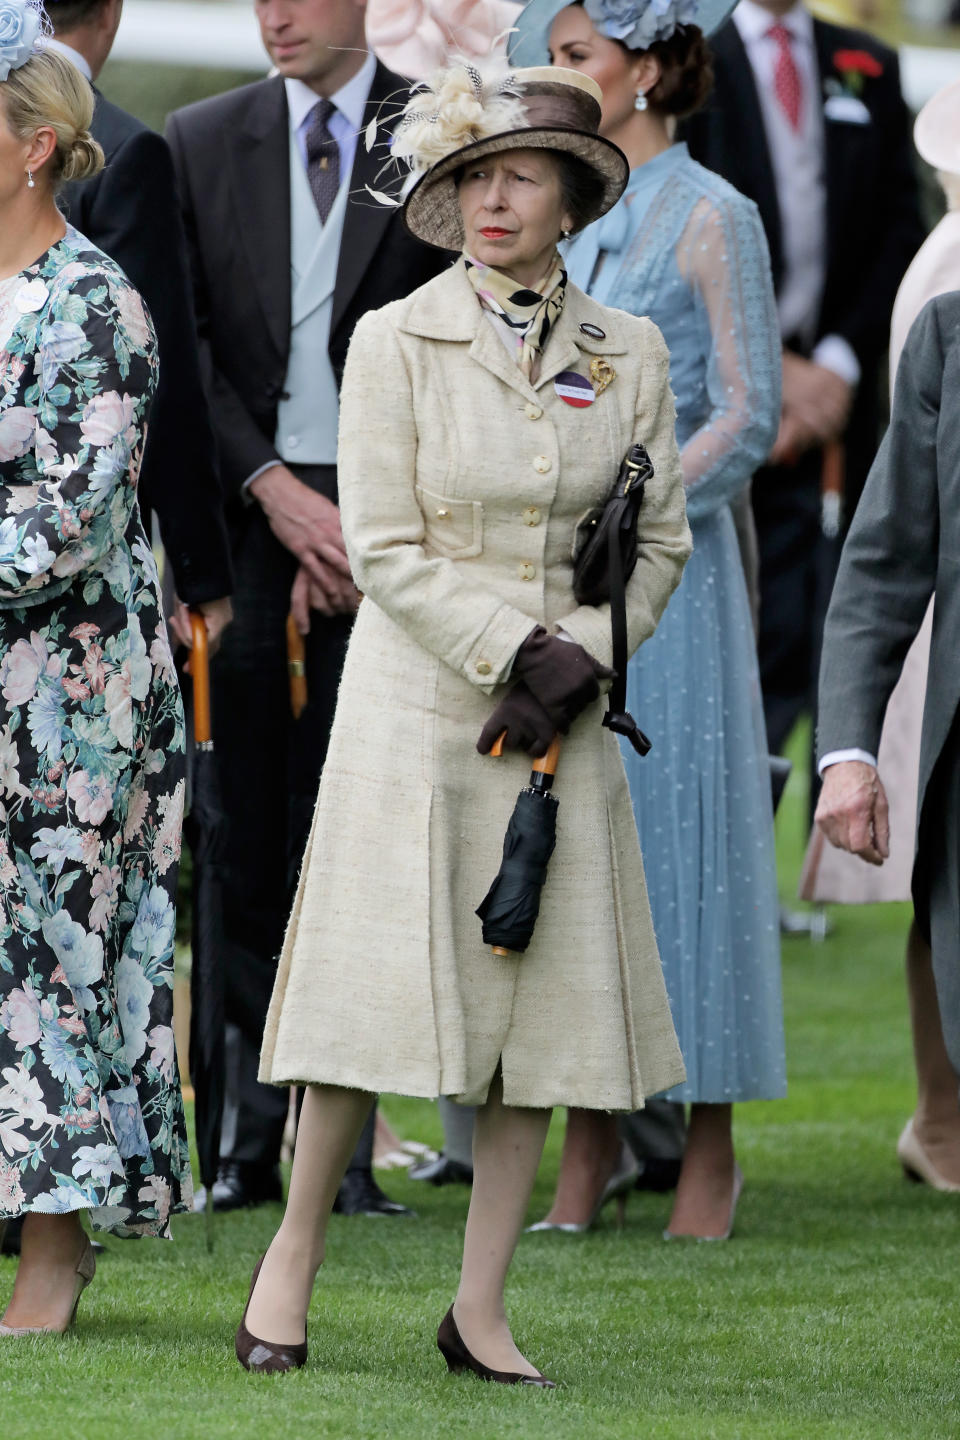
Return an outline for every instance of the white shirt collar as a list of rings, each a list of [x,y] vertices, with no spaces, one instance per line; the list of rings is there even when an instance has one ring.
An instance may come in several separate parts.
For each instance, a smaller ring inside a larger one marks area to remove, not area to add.
[[[73,64],[91,84],[93,80],[91,68],[85,57],[72,47],[52,37],[45,39],[45,47],[55,50],[70,60]]]
[[[357,133],[363,127],[365,109],[376,70],[376,56],[369,51],[359,71],[343,86],[330,97],[331,102]],[[298,79],[285,79],[285,84],[291,128],[294,132],[298,131],[320,98],[314,90]]]
[[[796,40],[813,45],[813,18],[800,0],[782,17],[776,17],[753,0],[740,0],[732,16],[742,39],[747,46],[766,35],[773,24],[782,23]]]

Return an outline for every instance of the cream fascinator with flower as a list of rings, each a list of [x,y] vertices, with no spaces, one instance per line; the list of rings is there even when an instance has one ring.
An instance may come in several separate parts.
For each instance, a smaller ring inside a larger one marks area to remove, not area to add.
[[[520,149],[542,149],[569,153],[587,164],[602,182],[602,196],[592,220],[609,211],[623,192],[629,176],[629,164],[619,148],[598,135],[602,92],[593,80],[579,73],[558,67],[510,70],[502,62],[480,65],[457,59],[414,90],[401,115],[392,148],[393,158],[405,161],[416,181],[404,204],[404,221],[415,236],[440,249],[460,250],[464,238],[456,185],[462,167],[484,156]]]

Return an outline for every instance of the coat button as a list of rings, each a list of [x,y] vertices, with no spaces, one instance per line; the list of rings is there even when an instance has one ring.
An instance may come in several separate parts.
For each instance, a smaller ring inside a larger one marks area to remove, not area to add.
[[[481,660],[476,663],[475,669],[478,674],[485,676],[490,674],[492,668],[489,662]]]
[[[532,527],[538,526],[541,522],[541,513],[536,507],[530,506],[524,510],[522,518],[525,524]]]
[[[524,412],[527,418],[531,420],[537,420],[542,417],[543,412],[542,408],[532,402],[528,402],[525,406]]]
[[[436,517],[442,519],[449,518],[450,513],[448,509],[444,508],[438,508],[436,512]]]
[[[549,457],[542,455],[537,455],[533,461],[533,467],[537,473],[544,474],[548,473],[552,467],[552,463]]]
[[[527,561],[521,563],[518,569],[519,577],[523,580],[528,581],[533,580],[536,576],[536,568],[531,562]]]

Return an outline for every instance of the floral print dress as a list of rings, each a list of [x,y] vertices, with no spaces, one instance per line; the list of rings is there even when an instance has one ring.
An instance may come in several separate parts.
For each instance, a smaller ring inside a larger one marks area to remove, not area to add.
[[[182,706],[159,601],[155,562],[140,521],[135,492],[157,369],[156,341],[149,315],[119,268],[71,227],[64,238],[27,270],[0,283],[0,1216],[89,1210],[94,1227],[129,1234],[166,1234],[171,1213],[192,1207],[189,1157],[172,1025],[172,970],[185,756]]]

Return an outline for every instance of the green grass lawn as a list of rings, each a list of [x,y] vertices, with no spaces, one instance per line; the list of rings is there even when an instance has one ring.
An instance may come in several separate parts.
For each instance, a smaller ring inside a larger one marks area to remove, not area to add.
[[[432,1337],[454,1289],[467,1192],[460,1188],[435,1191],[389,1175],[388,1190],[420,1211],[417,1221],[333,1220],[328,1265],[318,1283],[311,1315],[311,1358],[306,1371],[286,1378],[247,1377],[234,1362],[231,1343],[252,1268],[279,1218],[278,1206],[219,1219],[215,1254],[206,1254],[202,1220],[180,1219],[174,1244],[107,1240],[97,1279],[84,1298],[76,1331],[67,1337],[0,1343],[0,1435],[5,1440],[213,1440],[229,1436],[498,1440],[501,1436],[700,1440],[769,1437],[958,1437],[958,1200],[905,1183],[895,1160],[895,1141],[913,1100],[902,964],[907,907],[833,911],[835,931],[826,943],[785,942],[784,969],[791,1087],[788,1100],[743,1107],[736,1131],[746,1184],[734,1238],[728,1245],[667,1245],[660,1239],[670,1197],[633,1196],[622,1232],[609,1217],[587,1238],[525,1237],[513,1271],[510,1302],[515,1331],[531,1358],[564,1383],[556,1393],[517,1391],[448,1376]],[[780,824],[783,894],[795,881],[802,836],[800,797],[788,791]],[[407,1135],[439,1141],[435,1109],[420,1102],[389,1100],[392,1124]],[[530,1217],[544,1213],[556,1171],[562,1130],[554,1123]],[[0,1301],[13,1281],[13,1262],[0,1260]]]

